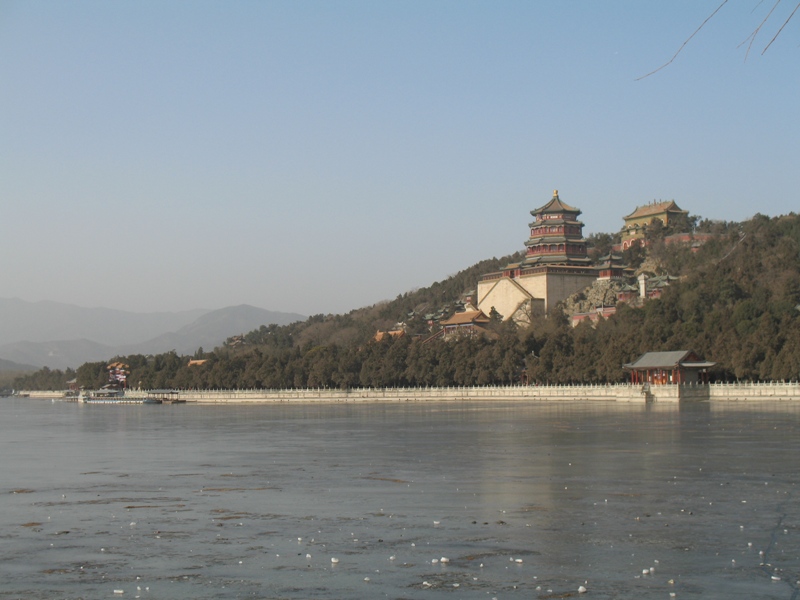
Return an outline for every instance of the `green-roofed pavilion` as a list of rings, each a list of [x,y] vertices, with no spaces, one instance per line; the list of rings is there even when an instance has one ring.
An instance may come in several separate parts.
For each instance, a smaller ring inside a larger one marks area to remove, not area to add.
[[[708,370],[713,367],[716,363],[703,360],[695,352],[686,350],[649,352],[642,355],[634,362],[623,365],[623,369],[631,371],[631,384],[657,384],[708,383]]]

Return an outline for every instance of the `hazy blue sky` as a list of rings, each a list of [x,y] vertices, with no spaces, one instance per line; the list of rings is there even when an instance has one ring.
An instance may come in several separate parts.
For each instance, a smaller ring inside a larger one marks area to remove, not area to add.
[[[246,304],[308,314],[345,312],[432,283],[484,259],[523,249],[531,210],[547,202],[556,187],[563,200],[582,209],[586,233],[619,230],[624,215],[653,199],[673,200],[692,213],[713,219],[743,220],[758,212],[776,216],[800,209],[800,79],[799,14],[764,55],[760,53],[793,6],[781,4],[745,61],[745,47],[738,47],[773,6],[756,0],[731,1],[701,30],[670,66],[640,81],[636,79],[667,61],[721,0],[615,1],[188,2],[1,1],[0,6],[0,194],[2,210],[0,296],[126,309],[141,312]]]

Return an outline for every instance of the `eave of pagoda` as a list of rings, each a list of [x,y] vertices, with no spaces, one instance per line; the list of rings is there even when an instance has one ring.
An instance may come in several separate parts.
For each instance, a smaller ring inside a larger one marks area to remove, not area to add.
[[[583,227],[584,223],[578,220],[572,219],[557,218],[553,218],[545,219],[538,219],[530,223],[529,222],[529,227],[549,226],[566,225],[570,225],[574,226]]]
[[[532,237],[523,244],[526,246],[533,246],[542,244],[544,245],[556,243],[566,244],[581,245],[581,246],[586,245],[587,241],[585,238],[577,238],[560,235],[554,235],[552,236],[548,236]]]
[[[528,256],[521,266],[523,268],[530,266],[545,264],[551,265],[574,266],[580,266],[585,267],[591,265],[591,260],[587,257],[572,256],[566,257],[562,254],[539,254]]]

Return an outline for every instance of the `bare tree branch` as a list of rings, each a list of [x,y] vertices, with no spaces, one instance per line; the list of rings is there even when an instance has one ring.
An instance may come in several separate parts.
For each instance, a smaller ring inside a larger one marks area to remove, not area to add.
[[[780,4],[781,0],[777,0],[766,16],[758,26],[738,47],[739,47],[743,44],[749,39],[750,41],[748,45],[745,57],[745,61],[746,61],[752,46],[758,34],[763,26],[772,14],[779,4]]]
[[[787,18],[773,37],[767,45],[762,52],[762,56],[775,40],[779,36],[781,32],[791,19],[800,7],[800,3],[798,3],[792,12]]]
[[[637,81],[641,80],[661,70],[671,64],[689,42],[722,7],[726,4],[728,0],[723,0],[722,2],[684,42],[670,60],[665,63],[656,69],[642,76],[635,79]]]

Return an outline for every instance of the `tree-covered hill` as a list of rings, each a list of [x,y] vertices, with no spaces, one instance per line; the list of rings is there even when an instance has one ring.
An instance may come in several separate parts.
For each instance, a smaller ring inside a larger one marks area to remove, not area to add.
[[[663,241],[668,232],[656,227],[648,233],[648,247],[626,251],[624,259],[641,270],[678,277],[659,297],[635,307],[620,303],[616,314],[595,324],[586,321],[574,329],[560,309],[533,319],[531,327],[520,329],[510,323],[492,322],[493,336],[421,342],[429,334],[429,318],[452,315],[465,295],[474,291],[481,275],[495,270],[518,256],[486,260],[433,285],[400,295],[396,299],[341,315],[318,315],[292,325],[262,327],[209,352],[198,351],[193,358],[205,362],[188,365],[189,358],[170,353],[153,356],[116,357],[130,365],[130,385],[152,388],[239,388],[348,387],[481,385],[520,382],[524,372],[531,383],[600,383],[624,381],[623,365],[646,351],[687,349],[717,363],[715,379],[780,380],[800,377],[800,217],[792,214],[773,218],[757,215],[745,223],[689,222],[696,231],[717,234],[700,247]],[[90,388],[104,383],[105,362],[87,363],[76,370],[79,383]],[[373,341],[376,330],[389,330],[398,322],[405,322],[408,335]],[[598,235],[595,242],[610,247],[614,236]],[[34,379],[19,378],[14,387],[21,388]]]
[[[640,309],[621,304],[616,315],[595,325],[583,324],[571,331],[565,326],[538,336],[534,348],[540,358],[528,361],[530,376],[537,380],[566,381],[613,381],[621,375],[620,365],[647,351],[690,349],[719,365],[715,376],[726,379],[775,380],[800,379],[800,217],[791,215],[772,219],[759,215],[744,223],[725,227],[726,232],[693,252],[686,246],[670,247],[656,240],[648,250],[648,258],[669,272],[680,276],[680,281],[667,288],[660,299],[647,301]]]
[[[285,347],[289,345],[337,345],[364,344],[374,337],[377,330],[389,330],[402,322],[409,334],[430,334],[427,316],[433,315],[446,318],[462,307],[465,294],[472,292],[473,299],[479,278],[485,273],[497,270],[512,261],[520,259],[521,253],[505,257],[484,260],[447,278],[440,282],[399,295],[395,300],[382,302],[375,305],[354,310],[343,315],[315,315],[305,321],[295,323],[286,327],[264,326],[245,335],[243,341],[248,345]]]

